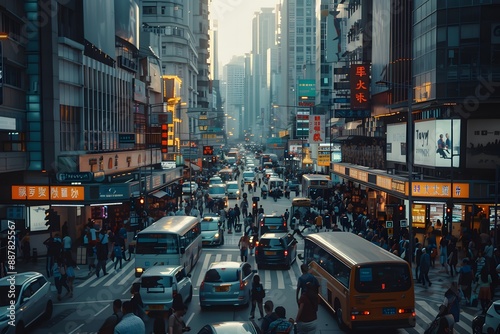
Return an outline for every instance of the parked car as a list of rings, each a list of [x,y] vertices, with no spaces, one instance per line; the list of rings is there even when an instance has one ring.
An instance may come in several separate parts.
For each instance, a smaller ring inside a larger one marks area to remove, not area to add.
[[[182,194],[186,195],[193,194],[198,190],[198,184],[194,181],[187,181],[182,184]]]
[[[205,274],[199,289],[200,308],[204,309],[208,307],[221,305],[248,306],[251,299],[251,293],[252,279],[257,270],[252,270],[251,265],[246,262],[224,261],[226,262],[215,262],[211,264]]]
[[[240,197],[240,189],[237,181],[230,181],[226,183],[226,192],[228,199],[239,199]]]
[[[47,320],[51,318],[53,310],[53,295],[51,291],[51,284],[43,274],[36,272],[26,272],[8,276],[0,279],[0,333],[4,334],[11,333],[23,333],[27,332],[26,328],[34,323],[39,319],[43,318]],[[8,316],[12,311],[15,315],[14,321],[15,326],[8,324],[13,320]],[[14,310],[10,311],[8,307],[13,303]]]
[[[233,333],[242,334],[260,334],[258,327],[253,321],[224,321],[226,322],[221,322],[210,324],[205,325],[197,334],[235,334]]]
[[[223,223],[218,215],[211,214],[210,216],[204,215],[201,221],[201,226],[202,246],[209,246],[224,245],[224,238]]]
[[[500,328],[500,300],[498,301],[494,301],[490,306],[485,314],[480,314],[474,317],[472,323],[472,334],[483,334],[490,333],[489,329],[491,329],[491,333],[496,332],[497,329]]]
[[[296,260],[297,250],[297,241],[291,234],[285,233],[265,233],[259,240],[255,248],[255,259],[258,269],[262,268],[264,266],[280,266],[284,265],[286,269],[290,269],[292,263]]]
[[[142,275],[139,282],[133,283],[139,285],[139,290],[144,306],[144,311],[148,313],[156,311],[164,311],[169,310],[172,306],[173,298],[176,294],[180,294],[184,303],[189,303],[192,298],[193,292],[191,280],[191,275],[187,274],[183,266],[173,265],[164,266],[160,265],[148,268]]]

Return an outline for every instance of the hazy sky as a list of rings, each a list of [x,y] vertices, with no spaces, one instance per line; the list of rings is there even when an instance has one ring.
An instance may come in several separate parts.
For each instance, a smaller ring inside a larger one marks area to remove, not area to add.
[[[229,62],[233,55],[243,55],[251,51],[252,25],[252,21],[255,12],[259,12],[262,7],[275,8],[276,4],[281,0],[212,0],[210,8],[210,20],[218,20],[219,49],[219,64],[223,66]],[[220,68],[220,73],[222,73],[222,68]]]

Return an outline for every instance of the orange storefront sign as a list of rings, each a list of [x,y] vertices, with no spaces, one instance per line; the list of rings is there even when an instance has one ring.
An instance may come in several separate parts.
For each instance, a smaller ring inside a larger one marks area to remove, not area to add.
[[[458,183],[454,182],[452,185],[450,182],[415,182],[415,180],[412,184],[412,195],[415,197],[429,197],[452,198],[469,198],[469,183]]]
[[[11,200],[47,200],[74,201],[78,200],[83,201],[84,199],[84,187],[80,186],[54,186],[35,185],[31,186],[12,186],[12,191]]]

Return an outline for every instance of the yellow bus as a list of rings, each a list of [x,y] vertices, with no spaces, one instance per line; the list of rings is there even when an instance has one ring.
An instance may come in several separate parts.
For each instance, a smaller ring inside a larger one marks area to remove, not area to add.
[[[320,299],[335,315],[340,327],[346,327],[355,330],[362,328],[405,328],[414,327],[416,323],[414,285],[410,267],[406,261],[357,235],[347,232],[323,232],[311,234],[305,237],[303,260],[309,265],[311,272],[320,282]]]

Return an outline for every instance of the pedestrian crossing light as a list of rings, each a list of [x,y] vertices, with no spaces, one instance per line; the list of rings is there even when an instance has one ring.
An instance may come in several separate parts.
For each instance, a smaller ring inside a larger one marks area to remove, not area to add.
[[[449,205],[446,209],[446,219],[448,223],[452,223],[452,207],[449,207]]]

